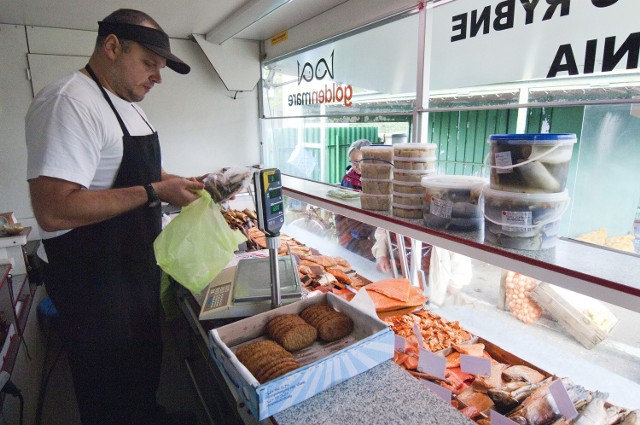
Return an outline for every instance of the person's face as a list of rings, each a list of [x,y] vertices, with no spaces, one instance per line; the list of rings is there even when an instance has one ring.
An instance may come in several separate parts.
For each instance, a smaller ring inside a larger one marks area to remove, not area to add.
[[[158,55],[150,50],[135,42],[129,42],[126,50],[122,49],[116,57],[114,61],[112,70],[111,87],[117,95],[126,100],[132,102],[138,102],[144,99],[145,95],[152,89],[155,84],[161,83],[161,79],[160,70],[166,66],[166,59]]]
[[[351,164],[354,170],[357,174],[362,174],[361,169],[361,162],[363,158],[363,153],[359,150],[353,150],[349,156]]]

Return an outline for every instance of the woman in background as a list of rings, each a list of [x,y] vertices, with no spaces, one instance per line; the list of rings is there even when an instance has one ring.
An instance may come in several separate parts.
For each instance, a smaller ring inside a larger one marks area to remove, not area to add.
[[[370,140],[364,139],[359,139],[351,144],[348,151],[348,155],[350,163],[346,170],[347,171],[341,182],[341,186],[344,187],[360,191],[362,190],[361,177],[362,170],[361,165],[363,157],[361,149],[362,147],[371,145]]]
[[[375,242],[374,235],[375,231],[375,227],[337,214],[335,218],[339,244],[352,252],[373,261],[374,259],[371,249]],[[342,179],[341,186],[359,191],[362,191],[361,174],[361,166],[363,155],[360,149],[371,144],[369,140],[365,139],[359,139],[351,144],[348,151],[348,156],[351,164],[347,166],[346,173]]]

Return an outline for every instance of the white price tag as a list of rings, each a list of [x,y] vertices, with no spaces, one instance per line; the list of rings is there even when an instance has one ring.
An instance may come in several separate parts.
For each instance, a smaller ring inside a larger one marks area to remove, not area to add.
[[[442,356],[433,353],[427,350],[420,348],[419,351],[419,358],[417,370],[428,374],[440,379],[445,379],[446,365],[446,358]]]

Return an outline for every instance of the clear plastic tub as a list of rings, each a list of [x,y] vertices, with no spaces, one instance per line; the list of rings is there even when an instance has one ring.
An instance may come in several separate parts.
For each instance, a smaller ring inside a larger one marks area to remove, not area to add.
[[[392,195],[380,195],[368,194],[362,193],[360,197],[361,202],[361,206],[363,209],[379,211],[388,211],[390,208],[392,200]]]
[[[394,150],[393,146],[389,145],[371,145],[363,147],[360,149],[363,155],[364,161],[374,159],[384,161],[391,163],[393,159],[393,154]]]
[[[399,204],[395,202],[392,205],[392,212],[393,216],[399,217],[401,218],[418,219],[422,218],[422,206],[408,205]]]
[[[361,178],[362,188],[362,192],[368,194],[384,194],[388,195],[392,193],[392,181],[389,179],[371,179]]]
[[[405,194],[421,195],[424,196],[424,187],[415,181],[403,181],[395,179],[393,181],[393,191],[398,193]],[[424,174],[420,176],[421,180],[425,176],[431,175],[432,174]]]
[[[423,177],[435,174],[436,170],[412,170],[394,169],[393,178],[394,182],[407,182],[414,183],[419,185]]]
[[[361,165],[362,174],[362,178],[368,179],[389,180],[392,178],[392,174],[393,166],[384,162],[374,161],[363,161]]]
[[[576,138],[576,134],[498,134],[489,136],[490,151],[488,156],[489,162],[485,164],[490,170],[490,183],[492,189],[513,192],[536,193],[557,193],[565,190],[571,158]]]
[[[403,193],[393,192],[393,202],[398,204],[410,206],[418,206],[422,207],[424,195],[420,194],[409,194]]]
[[[481,206],[479,202],[483,189],[487,183],[485,179],[478,177],[454,175],[424,177],[421,182],[424,191],[424,221],[426,227],[441,229],[467,231],[479,230],[484,222]]]
[[[560,221],[569,204],[569,196],[566,190],[559,193],[516,193],[495,190],[485,185],[483,192],[485,227],[485,240],[497,245],[507,248],[527,250],[541,250],[555,247],[558,234]]]
[[[394,156],[393,161],[394,167],[395,169],[410,170],[435,171],[436,167],[436,156],[424,158],[404,157]]]
[[[394,151],[394,156],[403,157],[423,158],[432,157],[436,156],[437,145],[432,143],[399,143],[393,145]]]

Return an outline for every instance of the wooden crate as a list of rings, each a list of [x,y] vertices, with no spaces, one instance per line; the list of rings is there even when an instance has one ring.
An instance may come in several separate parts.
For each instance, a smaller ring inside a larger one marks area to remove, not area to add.
[[[591,320],[570,302],[553,288],[550,284],[542,282],[531,294],[531,297],[570,334],[585,347],[589,349],[593,348],[608,336],[608,332],[595,325]]]

